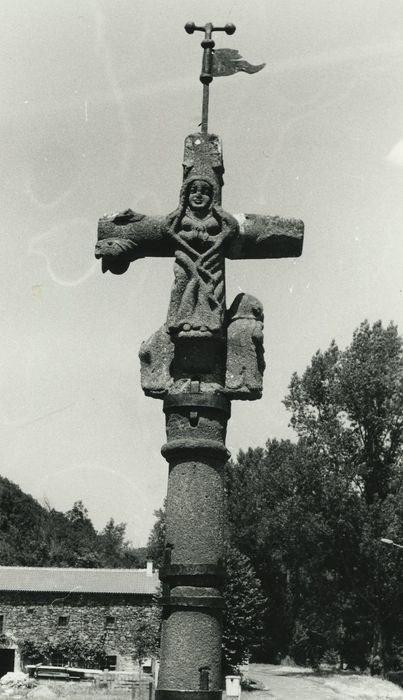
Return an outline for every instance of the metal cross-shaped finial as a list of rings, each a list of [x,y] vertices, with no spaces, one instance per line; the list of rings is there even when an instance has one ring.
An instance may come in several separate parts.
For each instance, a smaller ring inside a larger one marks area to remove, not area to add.
[[[196,31],[202,31],[206,34],[201,44],[204,50],[203,54],[202,69],[200,76],[200,80],[203,85],[203,95],[201,133],[207,133],[208,129],[208,113],[209,91],[209,85],[213,79],[212,71],[213,67],[213,50],[215,43],[212,37],[212,32],[217,31],[222,31],[231,36],[236,30],[235,24],[229,23],[222,27],[214,27],[212,23],[206,23],[203,27],[196,26],[194,22],[189,22],[185,24],[185,29],[188,34],[192,34]]]

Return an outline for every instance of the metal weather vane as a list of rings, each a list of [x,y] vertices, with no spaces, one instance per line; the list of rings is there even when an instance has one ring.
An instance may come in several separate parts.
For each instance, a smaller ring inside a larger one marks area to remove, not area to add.
[[[178,205],[169,215],[149,216],[129,210],[100,219],[95,254],[102,262],[102,269],[119,275],[127,271],[131,263],[143,257],[174,257],[174,277],[166,321],[140,348],[141,382],[145,395],[163,400],[167,440],[161,451],[169,464],[166,522],[165,560],[160,572],[163,589],[163,612],[160,671],[156,700],[221,700],[222,585],[225,555],[224,536],[224,466],[229,456],[225,441],[232,400],[255,400],[261,397],[265,365],[263,353],[263,307],[254,296],[241,292],[227,309],[225,289],[225,259],[252,259],[296,257],[302,253],[303,221],[267,215],[229,213],[220,206],[224,167],[220,137],[208,132],[208,88],[214,76],[231,75],[240,70],[255,72],[265,65],[251,66],[234,50],[222,49],[213,54],[214,42],[211,37],[214,30],[234,34],[235,26],[215,27],[210,23],[201,28],[189,22],[186,32],[204,31],[201,81],[203,85],[203,115],[201,131],[185,138],[182,185]],[[138,311],[138,323],[142,321],[143,305]]]
[[[222,31],[229,35],[235,34],[236,29],[235,24],[229,23],[222,27],[214,27],[212,23],[208,23],[201,27],[196,26],[194,22],[189,22],[185,24],[185,29],[188,34],[192,34],[196,31],[204,32],[205,36],[201,43],[203,50],[202,70],[200,76],[200,80],[203,85],[203,91],[202,114],[201,129],[202,133],[208,133],[208,127],[209,87],[214,77],[222,77],[232,75],[240,71],[252,74],[259,71],[267,64],[263,63],[256,66],[244,60],[237,50],[224,48],[215,50],[215,43],[212,37],[212,33],[216,31]]]

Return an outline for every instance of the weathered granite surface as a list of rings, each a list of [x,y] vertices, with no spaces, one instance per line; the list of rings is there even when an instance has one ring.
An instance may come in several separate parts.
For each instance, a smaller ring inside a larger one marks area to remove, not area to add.
[[[224,392],[233,399],[249,399],[261,397],[263,388],[263,375],[265,367],[263,340],[263,322],[264,318],[263,307],[257,298],[251,295],[242,293],[236,297],[228,312],[227,345],[226,374]]]
[[[218,700],[221,695],[221,632],[223,600],[220,592],[224,563],[224,499],[223,468],[229,456],[225,446],[226,428],[233,399],[252,400],[261,398],[265,365],[263,343],[263,307],[253,295],[239,294],[227,311],[225,289],[225,259],[297,257],[302,251],[303,223],[298,220],[250,214],[231,215],[222,208],[221,201],[224,168],[220,138],[212,134],[201,133],[188,136],[185,142],[182,185],[177,208],[166,216],[150,217],[130,211],[100,219],[96,256],[102,260],[102,269],[121,275],[136,259],[146,256],[172,256],[174,260],[174,278],[165,324],[141,345],[140,354],[142,387],[146,395],[164,400],[167,440],[161,451],[169,465],[165,562],[160,572],[163,589],[163,615],[161,661],[157,700]]]

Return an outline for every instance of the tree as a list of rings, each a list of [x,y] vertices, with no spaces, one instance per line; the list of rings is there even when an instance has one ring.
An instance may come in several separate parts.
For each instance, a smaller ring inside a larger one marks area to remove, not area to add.
[[[125,539],[126,531],[126,523],[115,523],[114,519],[110,518],[103,530],[98,535],[98,541],[103,564],[102,565],[109,568],[114,568],[119,567],[126,568],[135,568],[139,566],[139,559],[135,550],[131,547],[129,542]]]
[[[333,342],[326,353],[317,352],[310,365],[301,378],[294,374],[291,381],[289,393],[284,403],[292,412],[291,423],[299,435],[319,442],[321,450],[327,456],[332,467],[349,462],[355,484],[362,489],[367,503],[372,504],[376,498],[384,499],[388,495],[393,466],[402,455],[403,427],[403,357],[402,340],[398,334],[397,327],[391,323],[385,330],[380,320],[371,327],[365,320],[354,333],[352,344],[342,353]]]
[[[147,558],[151,560],[156,568],[161,568],[164,560],[166,528],[166,499],[164,499],[163,507],[154,511],[154,515],[156,519],[149,536],[147,547]]]
[[[340,351],[334,342],[325,353],[318,351],[302,377],[294,374],[285,403],[292,413],[291,422],[299,435],[322,462],[327,481],[326,487],[328,510],[326,518],[333,532],[334,570],[339,590],[343,591],[345,608],[341,623],[344,630],[344,638],[352,641],[351,621],[356,619],[357,611],[371,623],[367,632],[371,634],[371,656],[380,655],[385,666],[389,664],[392,647],[399,639],[397,620],[401,617],[402,561],[397,561],[379,542],[380,536],[402,537],[403,474],[402,467],[403,423],[403,359],[402,342],[394,323],[384,329],[380,320],[371,327],[366,320],[354,333],[352,342],[345,351]],[[362,646],[369,646],[368,636]],[[329,486],[335,491],[333,498]],[[356,612],[352,614],[351,604]]]
[[[92,523],[85,505],[80,501],[75,502],[70,510],[65,513],[57,511],[47,502],[41,505],[29,495],[23,493],[18,486],[0,476],[0,565],[79,567],[97,568],[102,567],[141,567],[145,565],[145,548],[133,548],[125,538],[126,530],[126,523],[115,523],[111,517],[102,531],[97,532]]]
[[[317,665],[323,653],[335,650],[349,665],[365,667],[370,657],[379,653],[387,666],[403,641],[400,636],[403,581],[403,559],[386,549],[378,539],[386,534],[402,541],[403,487],[402,453],[403,433],[403,367],[402,342],[393,323],[384,329],[379,322],[370,327],[365,321],[357,330],[349,347],[341,352],[334,341],[325,352],[318,351],[301,377],[293,375],[285,402],[291,413],[291,423],[298,433],[298,443],[268,441],[265,447],[241,451],[235,461],[227,465],[226,474],[230,542],[250,558],[268,599],[263,648],[265,658],[274,660],[277,654],[291,653],[302,662]]]
[[[230,670],[234,670],[240,665],[249,661],[255,648],[260,647],[262,642],[263,618],[266,607],[266,600],[262,592],[262,588],[249,559],[234,548],[227,547],[226,570],[223,592],[225,603],[223,626],[223,650],[225,663]]]
[[[43,529],[46,518],[46,514],[40,504],[27,494],[23,493],[19,487],[4,477],[0,477],[0,565],[10,565],[31,566],[42,563],[44,556]]]

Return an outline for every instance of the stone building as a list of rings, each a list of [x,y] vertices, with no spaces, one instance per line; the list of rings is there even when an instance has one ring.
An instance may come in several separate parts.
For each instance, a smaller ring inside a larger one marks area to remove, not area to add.
[[[63,648],[63,639],[101,640],[105,654],[105,666],[111,670],[121,670],[130,671],[136,668],[135,630],[152,615],[154,597],[159,587],[158,573],[153,571],[151,562],[146,569],[98,569],[50,568],[0,566],[0,676],[11,670],[21,670],[30,659],[21,657],[21,648],[30,640],[53,641],[55,648]],[[44,658],[43,662],[58,665],[69,663],[69,659],[56,651],[50,658]]]

